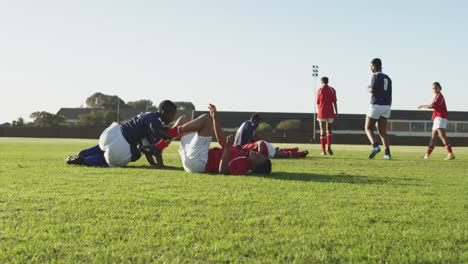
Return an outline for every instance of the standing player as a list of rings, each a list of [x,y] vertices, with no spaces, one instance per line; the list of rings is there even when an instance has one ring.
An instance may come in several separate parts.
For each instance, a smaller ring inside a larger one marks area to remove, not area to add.
[[[103,131],[99,139],[99,144],[90,148],[80,151],[76,157],[67,157],[66,164],[72,164],[90,166],[100,166],[121,167],[126,166],[129,162],[138,160],[141,156],[140,150],[138,147],[145,138],[147,140],[156,147],[152,152],[155,156],[158,164],[152,163],[148,160],[150,164],[160,167],[164,167],[162,156],[162,150],[168,146],[169,142],[163,139],[158,133],[163,126],[173,121],[177,111],[177,107],[172,101],[166,100],[159,104],[159,112],[151,112],[143,113],[130,119],[121,125],[115,122]]]
[[[374,158],[377,153],[381,151],[381,150],[378,144],[373,130],[376,124],[378,125],[378,131],[383,144],[385,148],[384,160],[389,160],[391,159],[389,138],[387,132],[387,121],[391,114],[392,92],[392,81],[388,75],[382,73],[382,62],[379,58],[375,58],[371,62],[370,68],[373,74],[371,84],[368,88],[369,93],[371,93],[371,104],[367,113],[365,127],[366,133],[372,145],[372,150],[369,156],[369,159]]]
[[[424,159],[428,159],[432,152],[435,146],[435,141],[438,134],[442,141],[449,155],[444,160],[451,160],[455,159],[455,155],[453,154],[451,145],[450,145],[446,136],[446,129],[448,121],[448,114],[446,104],[444,97],[441,92],[442,87],[439,82],[434,82],[432,86],[435,96],[431,104],[427,105],[420,105],[417,109],[425,108],[434,110],[432,116],[433,123],[432,134],[426,154],[424,155]]]
[[[331,148],[332,130],[334,119],[338,114],[336,92],[334,88],[328,85],[329,79],[326,77],[321,77],[322,87],[318,90],[317,95],[317,100],[318,110],[317,121],[319,122],[320,130],[320,141],[322,149],[322,156],[326,155],[325,148],[325,142],[327,142],[327,150],[330,156],[334,154]],[[325,133],[325,127],[326,129],[326,136]]]
[[[242,124],[237,131],[235,136],[234,145],[238,146],[242,146],[242,145],[255,142],[255,131],[256,129],[259,125],[261,121],[261,118],[259,114],[253,114],[250,119],[242,123]]]

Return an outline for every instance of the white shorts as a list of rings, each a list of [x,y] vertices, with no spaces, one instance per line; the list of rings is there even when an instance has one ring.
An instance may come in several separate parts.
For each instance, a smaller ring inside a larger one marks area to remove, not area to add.
[[[317,121],[322,122],[326,122],[332,124],[334,122],[334,118],[317,118]]]
[[[267,158],[274,158],[276,151],[276,150],[271,143],[267,142],[268,141],[263,141],[265,144],[268,150],[268,155],[269,157]]]
[[[390,118],[391,112],[391,106],[389,105],[377,105],[371,104],[373,105],[370,105],[369,109],[366,115],[367,117],[378,120],[381,117],[388,118],[386,119]]]
[[[436,117],[433,121],[433,125],[432,130],[442,129],[446,129],[448,123],[448,119],[442,118],[440,117]]]
[[[114,122],[109,127],[104,130],[100,136],[99,141],[99,146],[104,152],[104,156],[106,161],[110,167],[122,167],[127,165],[131,160],[132,155],[130,146],[122,134],[119,124]]]
[[[206,164],[208,160],[208,152],[210,148],[210,144],[212,139],[211,135],[210,137],[199,136],[198,133],[192,133],[181,137],[180,144],[179,153],[181,157],[183,166],[185,171],[195,173],[200,173],[205,171]]]

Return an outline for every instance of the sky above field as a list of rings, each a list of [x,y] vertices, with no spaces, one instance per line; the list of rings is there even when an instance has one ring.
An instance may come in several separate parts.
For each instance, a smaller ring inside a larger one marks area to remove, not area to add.
[[[150,99],[157,103],[164,99],[193,102],[198,110],[205,110],[209,101],[217,104],[219,109],[233,111],[314,112],[314,80],[312,76],[312,65],[320,65],[320,76],[328,76],[331,84],[337,91],[340,113],[365,113],[369,103],[367,88],[371,77],[369,63],[372,58],[379,57],[383,60],[384,71],[393,79],[393,109],[415,110],[418,104],[430,103],[433,97],[431,85],[435,80],[441,82],[450,111],[468,111],[468,32],[468,3],[464,1],[403,0],[387,1],[291,1],[258,0],[222,1],[210,0],[188,1],[103,0],[49,1],[0,0],[0,123],[9,122],[21,116],[27,119],[33,111],[47,111],[55,113],[62,107],[84,107],[86,98],[96,92],[119,96],[126,101]]]

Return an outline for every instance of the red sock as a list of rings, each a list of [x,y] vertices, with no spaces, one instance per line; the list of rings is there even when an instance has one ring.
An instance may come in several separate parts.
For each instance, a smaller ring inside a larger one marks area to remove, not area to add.
[[[167,132],[168,136],[172,139],[172,138],[176,138],[180,136],[181,136],[180,130],[181,126],[172,126],[174,127],[170,127]]]
[[[288,151],[297,152],[298,151],[297,148],[282,148],[283,151],[288,152]]]
[[[320,141],[322,149],[322,152],[325,152],[325,143],[326,137],[325,135],[321,135],[320,137]]]
[[[161,150],[161,151],[168,147],[170,143],[170,141],[166,142],[164,139],[160,139],[157,143],[154,144],[154,147],[157,149]]]
[[[327,143],[329,149],[331,145],[332,134],[330,133],[331,134],[327,134]]]
[[[451,144],[447,144],[446,146],[445,144],[445,147],[448,153],[452,153],[452,151]]]
[[[432,152],[434,148],[434,147],[429,146],[426,152],[427,155],[430,155]]]
[[[306,155],[304,151],[291,151],[289,152],[290,156],[291,157],[295,157],[293,158],[301,157],[305,157]]]

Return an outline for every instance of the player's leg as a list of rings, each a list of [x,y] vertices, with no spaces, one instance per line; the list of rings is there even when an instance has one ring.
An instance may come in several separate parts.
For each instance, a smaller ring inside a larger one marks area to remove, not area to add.
[[[290,154],[289,156],[288,151],[283,151],[285,150],[277,148],[276,147],[275,152],[274,158],[290,158]]]
[[[385,148],[385,154],[384,159],[391,159],[390,149],[390,145],[389,138],[387,131],[387,127],[388,119],[384,117],[380,117],[378,123],[378,131],[383,144]]]
[[[372,145],[372,150],[369,156],[369,160],[370,159],[374,158],[377,153],[380,152],[380,148],[376,140],[376,138],[374,132],[374,128],[377,122],[377,119],[374,119],[368,116],[366,116],[365,129],[369,140]]]
[[[83,157],[85,157],[101,153],[105,152],[101,150],[98,144],[90,148],[81,150],[77,155]]]
[[[427,149],[425,154],[423,158],[426,159],[428,159],[433,151],[435,147],[435,142],[438,135],[438,129],[433,129],[432,132],[430,141]]]
[[[441,139],[448,153],[448,156],[444,159],[447,160],[451,160],[455,159],[455,155],[453,153],[451,145],[448,140],[446,136],[446,129],[440,128],[438,130],[439,136]]]
[[[326,155],[325,148],[326,135],[325,132],[326,122],[321,120],[319,121],[320,133],[320,142],[322,151],[321,154],[322,156]]]
[[[326,124],[327,134],[327,150],[329,154],[329,155],[333,155],[333,152],[331,148],[332,136],[332,134],[333,122],[328,122],[327,120]]]

